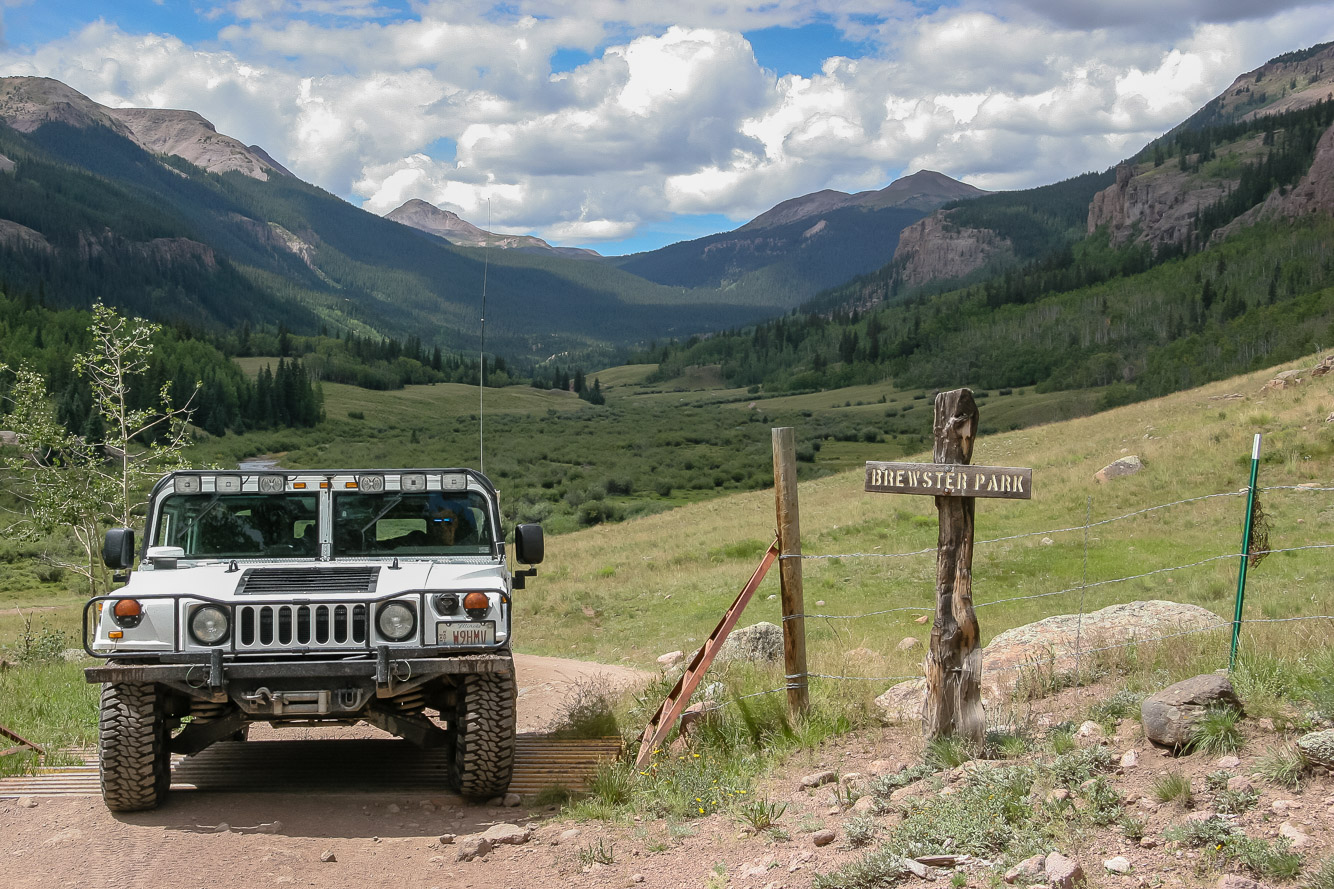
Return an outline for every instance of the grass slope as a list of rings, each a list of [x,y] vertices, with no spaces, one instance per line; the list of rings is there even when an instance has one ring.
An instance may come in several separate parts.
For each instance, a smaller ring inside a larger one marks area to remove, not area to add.
[[[1252,434],[1265,434],[1260,486],[1333,485],[1334,423],[1324,422],[1334,402],[1334,384],[1329,376],[1305,382],[1292,391],[1259,393],[1274,371],[1267,370],[1090,417],[979,438],[974,463],[1034,467],[1033,501],[982,501],[978,506],[974,591],[978,605],[1079,587],[1084,576],[1085,509],[1095,522],[1173,501],[1238,490],[1246,485]],[[774,532],[773,495],[755,491],[552,539],[546,566],[516,602],[516,639],[525,651],[649,665],[664,651],[700,645],[760,558]],[[841,616],[910,606],[914,609],[859,620],[823,619],[807,621],[812,672],[885,676],[917,673],[920,653],[897,654],[893,646],[906,635],[925,639],[930,627],[912,619],[933,612],[935,561],[929,554],[899,558],[843,557],[804,561],[806,611]],[[1244,498],[1219,497],[1093,528],[1089,533],[1087,580],[1091,583],[1179,566],[1238,551]],[[859,470],[801,484],[802,548],[807,555],[913,552],[934,547],[937,518],[929,498],[864,494]],[[1272,555],[1250,574],[1247,616],[1271,618],[1331,613],[1334,563],[1322,549]],[[1222,559],[1204,565],[1086,589],[1084,610],[1137,599],[1160,598],[1199,604],[1231,619],[1237,559]],[[1326,542],[1334,501],[1329,492],[1281,490],[1264,493],[1274,549]],[[1079,611],[1080,593],[989,606],[979,610],[984,643],[1000,631],[1054,614]],[[1253,649],[1320,635],[1322,622],[1247,627],[1243,645]],[[779,621],[776,572],[771,572],[740,622]],[[1100,486],[1093,473],[1128,452],[1142,457],[1147,467],[1139,474]],[[878,654],[851,667],[845,653],[863,647]],[[983,541],[1063,528],[1075,529],[987,544]],[[1224,633],[1201,637],[1205,644],[1225,644]],[[1290,366],[1310,367],[1312,358]]]

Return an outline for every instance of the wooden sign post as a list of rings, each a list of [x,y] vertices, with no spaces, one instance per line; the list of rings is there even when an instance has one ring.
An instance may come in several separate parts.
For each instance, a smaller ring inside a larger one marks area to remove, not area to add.
[[[927,691],[923,714],[923,733],[928,739],[955,735],[980,744],[984,739],[985,722],[980,695],[981,666],[980,633],[972,602],[971,579],[975,497],[1030,499],[1032,469],[969,465],[978,424],[978,409],[969,388],[938,393],[934,402],[934,464],[866,462],[866,492],[935,495],[939,518],[935,619],[925,665]]]

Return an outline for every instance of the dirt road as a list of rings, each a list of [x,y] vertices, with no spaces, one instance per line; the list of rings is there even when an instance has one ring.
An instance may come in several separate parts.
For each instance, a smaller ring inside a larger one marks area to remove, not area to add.
[[[402,786],[390,791],[348,793],[338,791],[343,778],[337,764],[329,769],[327,788],[308,792],[173,792],[165,806],[153,812],[116,815],[107,811],[98,796],[37,796],[0,800],[0,885],[9,889],[50,889],[67,886],[82,889],[171,889],[177,887],[220,889],[277,885],[422,887],[544,885],[545,866],[532,873],[523,862],[543,846],[540,838],[480,862],[458,864],[454,851],[438,842],[442,834],[467,835],[501,822],[524,823],[545,813],[467,804],[438,786]],[[631,668],[560,659],[517,656],[520,732],[544,730],[562,711],[561,704],[579,682],[597,681],[624,687],[645,675]],[[347,731],[360,738],[386,737],[360,725],[353,729],[297,730],[297,736],[265,731],[251,737],[291,739]]]

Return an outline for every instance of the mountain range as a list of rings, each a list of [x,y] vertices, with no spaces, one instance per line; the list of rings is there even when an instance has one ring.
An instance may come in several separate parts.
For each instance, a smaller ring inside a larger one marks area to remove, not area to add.
[[[47,77],[0,77],[0,165],[9,175],[0,177],[0,285],[59,306],[85,306],[97,298],[157,319],[208,329],[242,323],[284,325],[295,331],[350,330],[362,335],[414,336],[448,348],[476,348],[484,277],[488,305],[487,342],[498,351],[530,360],[568,352],[596,352],[645,340],[725,329],[787,311],[823,289],[882,266],[892,257],[899,230],[942,202],[977,192],[940,174],[918,173],[880,191],[852,195],[824,192],[788,201],[735,231],[628,257],[604,258],[589,250],[555,247],[533,236],[490,233],[443,209],[413,200],[381,219],[297,178],[264,150],[227,136],[194,111],[108,108]]]
[[[251,324],[405,337],[450,348],[476,348],[485,280],[488,344],[500,353],[535,362],[556,354],[593,355],[651,339],[668,339],[755,323],[803,305],[820,312],[890,302],[923,289],[979,282],[1103,237],[1112,249],[1146,249],[1151,260],[1203,248],[1258,220],[1331,212],[1334,151],[1320,108],[1334,91],[1334,50],[1325,45],[1279,57],[1238,79],[1206,107],[1114,169],[1024,191],[987,193],[933,171],[919,171],[882,189],[851,194],[827,190],[786,200],[734,230],[619,258],[551,245],[534,236],[492,233],[424,200],[411,200],[382,219],[299,179],[261,148],[230,138],[191,110],[108,109],[56,80],[27,77],[0,78],[0,287],[58,306],[84,306],[101,299],[155,319],[207,329]]]

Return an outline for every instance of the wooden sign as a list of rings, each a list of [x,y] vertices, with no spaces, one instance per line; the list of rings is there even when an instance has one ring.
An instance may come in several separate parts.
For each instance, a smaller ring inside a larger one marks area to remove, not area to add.
[[[867,461],[865,491],[879,493],[895,493],[924,495],[1021,499],[1031,499],[1032,468],[978,466],[958,464],[923,464]]]
[[[866,492],[935,495],[939,518],[935,619],[924,665],[927,688],[923,711],[923,731],[928,739],[957,735],[979,745],[985,737],[985,721],[980,694],[981,667],[980,630],[972,602],[972,562],[975,498],[1031,499],[1032,469],[1023,468],[974,466],[970,463],[979,416],[971,390],[960,389],[937,394],[934,404],[933,427],[933,464],[866,462]]]

